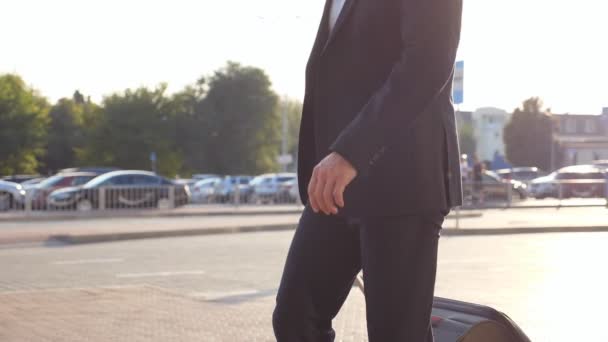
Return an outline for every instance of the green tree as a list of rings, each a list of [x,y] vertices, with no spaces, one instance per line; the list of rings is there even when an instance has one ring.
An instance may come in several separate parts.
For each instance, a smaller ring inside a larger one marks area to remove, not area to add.
[[[534,97],[524,101],[522,107],[515,109],[510,121],[504,128],[504,139],[506,150],[506,157],[514,166],[537,166],[544,170],[551,170],[551,153],[552,143],[553,123],[550,111],[549,109],[542,110],[543,102],[538,98]]]
[[[84,96],[81,94],[79,90],[76,90],[74,94],[73,95],[73,101],[78,104],[84,104],[85,102]]]
[[[195,85],[186,87],[185,89],[173,95],[169,104],[171,116],[174,121],[174,130],[172,133],[172,140],[174,141],[179,152],[183,157],[182,174],[189,174],[206,171],[209,163],[207,162],[205,145],[207,133],[205,131],[205,113],[202,109],[202,101],[206,93],[206,84],[204,78],[200,78]]]
[[[459,127],[458,131],[460,150],[461,153],[466,154],[471,158],[476,154],[476,146],[477,142],[474,136],[474,129],[472,125],[467,123],[460,126]]]
[[[244,173],[259,173],[273,171],[278,169],[277,158],[279,150],[281,121],[277,109],[278,97],[271,89],[271,84],[267,75],[258,68],[242,66],[231,62],[217,72],[209,79],[208,90],[198,109],[201,119],[201,146],[207,163],[205,171],[227,174]]]
[[[281,126],[284,114],[287,121],[287,132],[286,136],[287,144],[287,154],[290,154],[294,158],[294,162],[287,168],[293,171],[296,166],[295,160],[297,159],[298,149],[299,131],[302,112],[302,102],[298,100],[289,98],[282,98],[277,108],[278,112],[278,117],[281,118]],[[281,133],[280,142],[277,148],[280,152],[282,149],[283,132],[281,128]]]
[[[84,146],[87,130],[85,125],[90,120],[89,116],[93,115],[93,112],[98,111],[98,107],[92,103],[84,101],[84,97],[76,90],[72,99],[62,98],[51,108],[49,113],[50,121],[46,151],[46,155],[44,159],[45,171],[49,172],[53,172],[59,169],[73,166],[77,164],[77,151],[81,150]]]
[[[119,167],[127,169],[151,169],[151,163],[149,157],[152,152],[156,153],[158,160],[158,172],[168,176],[173,176],[179,173],[182,163],[181,155],[177,151],[173,140],[174,124],[169,104],[169,98],[165,96],[166,86],[162,85],[152,91],[144,87],[134,90],[127,89],[124,93],[117,93],[104,98],[102,114],[98,116],[93,115],[90,119],[95,123],[95,128],[91,134],[86,147],[79,153],[80,163]]]
[[[39,158],[44,155],[45,136],[48,123],[48,102],[33,90],[26,86],[24,82],[18,75],[0,75],[0,174],[29,173],[36,173],[40,165]]]

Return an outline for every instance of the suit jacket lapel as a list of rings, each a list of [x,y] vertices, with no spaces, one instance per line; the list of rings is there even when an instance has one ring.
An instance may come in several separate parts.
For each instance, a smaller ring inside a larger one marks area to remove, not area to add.
[[[326,1],[321,21],[318,30],[311,54],[311,59],[315,59],[316,56],[320,55],[322,49],[325,45],[329,35],[329,18],[332,0],[326,0]]]
[[[332,31],[330,32],[322,51],[320,52],[322,56],[326,50],[333,40],[338,32],[342,27],[347,18],[350,14],[356,0],[346,0],[340,13],[334,26]],[[322,25],[329,26],[327,17],[325,21]],[[329,11],[330,6],[326,5],[326,12],[330,12]],[[331,0],[328,0],[327,3],[331,4]],[[326,15],[329,17],[329,14]]]

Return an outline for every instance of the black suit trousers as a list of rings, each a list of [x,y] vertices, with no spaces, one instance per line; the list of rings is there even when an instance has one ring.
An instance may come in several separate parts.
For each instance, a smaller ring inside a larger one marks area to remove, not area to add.
[[[349,294],[356,276],[362,268],[364,275],[367,323],[369,342],[433,342],[430,318],[434,293],[437,259],[438,240],[445,213],[439,212],[435,215],[382,217],[352,220],[342,217],[316,214],[306,205],[290,247],[276,300],[276,305],[273,315],[273,325],[276,338],[280,342],[329,342],[335,339],[332,322]]]

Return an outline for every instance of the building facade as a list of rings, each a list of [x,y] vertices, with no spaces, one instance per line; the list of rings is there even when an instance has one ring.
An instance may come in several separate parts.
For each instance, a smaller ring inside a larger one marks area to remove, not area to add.
[[[571,165],[589,164],[597,160],[608,160],[608,108],[605,108],[602,115],[586,115],[568,114],[554,115],[555,125],[554,142],[556,158],[556,168]]]
[[[482,160],[493,161],[498,157],[504,159],[505,153],[505,146],[503,136],[504,128],[510,120],[511,115],[504,110],[492,107],[484,107],[476,110],[472,115],[475,134],[475,138],[477,143],[476,148],[477,156]]]

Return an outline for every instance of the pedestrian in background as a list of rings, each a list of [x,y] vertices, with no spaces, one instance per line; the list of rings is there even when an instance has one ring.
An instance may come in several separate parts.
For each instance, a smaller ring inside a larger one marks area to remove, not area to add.
[[[606,202],[606,207],[608,207],[608,167],[604,169],[604,190]]]
[[[470,168],[468,160],[468,155],[466,154],[462,154],[461,156],[460,167],[461,175],[463,182],[468,182],[470,179],[471,168]]]
[[[486,170],[485,162],[479,160],[479,159],[476,155],[474,159],[475,162],[473,168],[473,197],[475,204],[482,205],[484,201],[484,191],[483,176]]]
[[[299,189],[305,208],[290,247],[277,296],[272,321],[278,342],[327,342],[335,339],[332,322],[348,295],[358,273],[363,269],[369,342],[433,342],[430,316],[433,302],[439,233],[445,216],[451,208],[462,204],[460,164],[454,109],[451,101],[453,72],[460,31],[462,0],[327,0],[319,29],[307,66],[298,158]]]

